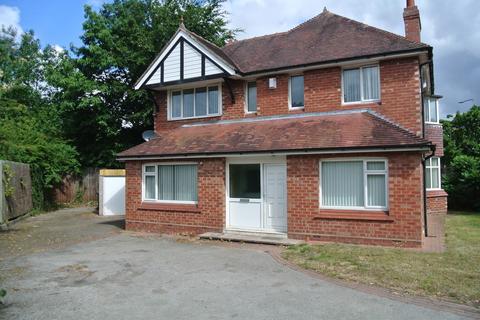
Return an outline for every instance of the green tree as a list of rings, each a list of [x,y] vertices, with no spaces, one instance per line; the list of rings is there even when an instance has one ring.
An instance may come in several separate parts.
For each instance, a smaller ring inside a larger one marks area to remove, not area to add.
[[[444,188],[449,194],[449,202],[452,207],[456,208],[480,210],[480,106],[473,106],[468,112],[462,113],[457,112],[451,121],[447,120],[442,121],[444,129],[444,137],[445,151],[444,162],[446,169],[444,176]]]
[[[48,205],[48,199],[49,192],[54,185],[59,183],[64,175],[78,172],[79,165],[75,149],[66,142],[62,135],[61,121],[56,106],[52,104],[49,96],[54,89],[47,84],[45,75],[46,67],[52,65],[57,59],[57,53],[51,46],[42,50],[39,42],[31,31],[22,35],[19,42],[15,42],[16,32],[12,29],[4,30],[0,34],[0,159],[30,163],[32,172],[34,203],[36,208],[42,208]]]
[[[116,0],[111,3],[104,4],[98,12],[89,6],[85,7],[85,21],[83,25],[82,46],[72,48],[73,53],[64,55],[61,62],[49,75],[49,83],[60,90],[53,97],[61,109],[65,134],[74,144],[80,155],[80,160],[83,166],[119,166],[114,157],[118,152],[141,142],[141,132],[152,128],[153,100],[145,90],[136,91],[132,89],[135,82],[178,28],[182,16],[188,29],[219,45],[223,45],[226,41],[234,38],[235,31],[227,28],[226,14],[221,7],[223,0],[167,0],[163,1],[151,0]]]

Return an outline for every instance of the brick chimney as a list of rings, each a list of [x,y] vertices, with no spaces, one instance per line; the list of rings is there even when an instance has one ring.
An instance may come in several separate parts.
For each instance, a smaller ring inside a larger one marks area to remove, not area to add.
[[[415,4],[415,0],[406,0],[406,7],[403,14],[405,26],[405,37],[410,40],[418,42],[421,42],[421,25],[419,9]]]

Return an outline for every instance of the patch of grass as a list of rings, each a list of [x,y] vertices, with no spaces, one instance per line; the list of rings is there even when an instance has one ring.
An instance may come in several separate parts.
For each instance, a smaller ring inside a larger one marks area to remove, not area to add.
[[[372,247],[341,244],[302,245],[289,247],[283,254],[284,258],[305,268],[313,270],[331,277],[388,288],[398,292],[419,295],[443,298],[470,305],[480,308],[480,214],[456,212],[448,215],[446,219],[446,240],[447,250],[443,253],[425,253],[393,248]]]

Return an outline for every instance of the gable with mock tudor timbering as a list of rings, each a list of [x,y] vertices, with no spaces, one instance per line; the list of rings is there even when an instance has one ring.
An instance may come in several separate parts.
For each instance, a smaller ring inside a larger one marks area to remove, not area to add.
[[[225,77],[235,75],[236,73],[235,68],[231,64],[201,43],[197,37],[184,28],[180,27],[174,36],[140,78],[135,85],[135,90],[144,86],[153,87],[161,87],[184,83]]]

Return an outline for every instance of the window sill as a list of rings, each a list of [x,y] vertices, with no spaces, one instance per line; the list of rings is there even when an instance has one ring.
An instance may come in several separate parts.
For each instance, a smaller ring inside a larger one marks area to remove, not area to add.
[[[182,121],[191,120],[204,119],[211,118],[220,117],[223,115],[219,113],[220,114],[214,114],[203,116],[188,117],[182,118],[171,118],[171,117],[166,120],[170,121]]]
[[[360,210],[346,210],[324,209],[320,209],[320,213],[314,217],[314,219],[337,220],[354,220],[375,221],[392,222],[395,220],[388,215],[388,211],[382,211]]]
[[[200,207],[199,209],[198,204],[189,204],[167,203],[150,203],[142,202],[142,203],[138,209],[142,210],[151,211],[165,211],[188,212],[201,212]]]
[[[448,195],[449,194],[442,189],[427,189],[426,195],[428,199],[429,198],[442,197],[447,197]]]
[[[289,106],[289,111],[303,111],[305,110],[305,106],[297,107],[293,107]]]
[[[381,100],[367,100],[365,101],[346,102],[342,102],[342,106],[348,106],[363,105],[374,104],[381,105]]]

